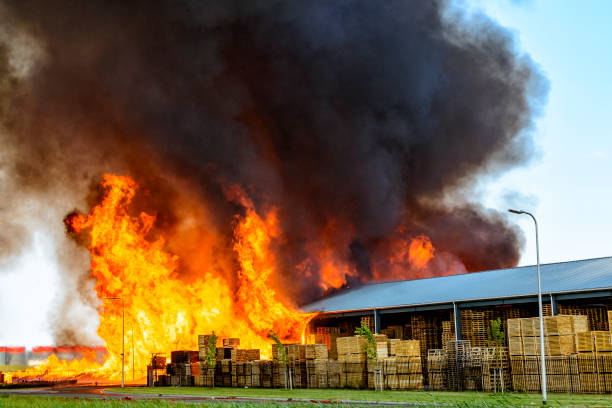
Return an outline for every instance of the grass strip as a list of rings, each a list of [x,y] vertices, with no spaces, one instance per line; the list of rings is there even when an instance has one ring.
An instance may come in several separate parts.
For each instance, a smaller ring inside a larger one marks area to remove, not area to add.
[[[252,388],[233,388],[167,387],[150,388],[146,387],[128,387],[123,389],[119,388],[108,389],[107,392],[157,395],[161,394],[166,396],[173,395],[233,397],[272,398],[329,401],[349,401],[396,402],[421,404],[430,406],[441,405],[468,407],[484,407],[537,406],[541,405],[541,394],[512,393],[496,394],[481,392],[462,392],[390,391],[378,392],[371,390],[328,389],[297,389],[293,390]],[[612,406],[612,397],[605,395],[577,394],[549,394],[548,406],[561,407],[589,406],[594,407]]]

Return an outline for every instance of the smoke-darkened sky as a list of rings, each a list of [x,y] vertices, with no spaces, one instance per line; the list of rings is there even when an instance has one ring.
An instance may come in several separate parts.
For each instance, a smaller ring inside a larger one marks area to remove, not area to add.
[[[200,241],[184,233],[185,217],[195,220],[191,228],[215,232],[214,254],[231,258],[232,226],[242,207],[228,198],[224,188],[236,184],[246,191],[261,213],[277,207],[283,237],[274,248],[279,263],[276,284],[299,304],[309,301],[324,293],[319,283],[323,264],[329,257],[358,271],[350,283],[398,277],[389,264],[393,243],[422,235],[429,237],[441,258],[464,265],[469,272],[517,265],[523,240],[521,232],[496,211],[487,209],[470,199],[475,181],[528,162],[533,154],[532,123],[547,95],[547,82],[529,56],[520,53],[510,33],[482,15],[469,15],[443,1],[239,1],[53,2],[25,0],[2,6],[3,46],[0,50],[0,87],[3,143],[7,148],[1,163],[4,200],[1,209],[0,256],[8,260],[26,246],[41,224],[56,235],[61,278],[73,290],[60,293],[59,311],[94,304],[88,293],[87,264],[68,254],[85,252],[62,235],[61,218],[76,207],[85,212],[100,196],[94,187],[105,171],[131,175],[142,188],[135,207],[158,215],[157,232],[168,237],[168,248],[186,260],[181,267],[185,277],[198,276]],[[66,327],[61,318],[56,340],[82,342],[74,326]],[[444,261],[424,272],[407,269],[403,279],[443,273]],[[32,217],[24,202],[45,203],[45,217]],[[230,258],[218,270],[232,270]]]

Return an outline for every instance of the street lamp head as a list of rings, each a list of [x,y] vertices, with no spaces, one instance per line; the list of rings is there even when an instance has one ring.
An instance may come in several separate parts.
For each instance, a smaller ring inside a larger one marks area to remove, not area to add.
[[[524,211],[520,210],[508,209],[509,212],[516,214],[524,214]]]

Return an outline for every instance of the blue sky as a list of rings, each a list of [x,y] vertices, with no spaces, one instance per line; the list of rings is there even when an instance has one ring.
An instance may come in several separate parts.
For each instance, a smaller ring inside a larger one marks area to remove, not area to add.
[[[491,1],[473,0],[466,3],[474,12],[481,11],[512,31],[519,49],[533,58],[550,82],[548,101],[532,132],[538,152],[537,157],[529,164],[506,173],[501,177],[482,186],[484,204],[489,207],[503,209],[512,204],[534,213],[540,225],[540,260],[545,263],[612,255],[610,247],[612,224],[610,176],[612,176],[612,60],[611,33],[612,1],[580,1],[558,0],[524,1]],[[525,232],[526,244],[520,265],[535,264],[535,242],[532,220],[527,216],[509,215]],[[513,192],[518,193],[512,201],[506,197]]]

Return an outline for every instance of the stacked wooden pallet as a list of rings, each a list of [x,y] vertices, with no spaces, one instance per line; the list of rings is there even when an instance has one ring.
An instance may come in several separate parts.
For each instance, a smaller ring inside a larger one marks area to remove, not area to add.
[[[430,349],[436,349],[440,348],[440,344],[439,327],[436,322],[425,318],[423,315],[413,315],[411,318],[411,326],[412,338],[419,341],[421,352],[421,356],[427,356],[427,351]]]
[[[463,309],[460,314],[461,318],[461,327],[462,337],[467,340],[475,347],[482,347],[486,346],[486,326],[485,322],[488,322],[488,319],[485,319],[485,312],[468,310],[469,309]]]
[[[366,362],[365,353],[366,340],[361,336],[350,336],[348,337],[341,337],[337,338],[337,342],[338,360],[342,362],[346,361],[353,362]]]
[[[305,347],[305,359],[308,360],[322,360],[320,359],[327,360],[328,358],[328,352],[326,344],[306,344]]]
[[[210,339],[211,335],[198,335],[198,344],[199,360],[201,361],[205,361],[208,354],[209,348]]]
[[[336,359],[338,358],[336,340],[339,336],[340,330],[338,327],[317,327],[315,337],[315,343],[320,344],[326,344],[327,346],[329,358]]]
[[[231,355],[230,359],[234,362],[247,362],[261,359],[260,358],[260,349],[235,349],[231,348]]]
[[[362,316],[360,320],[361,325],[365,325],[371,332],[374,332],[375,330],[375,326],[374,317],[372,316]]]
[[[289,344],[285,346],[287,350],[287,355],[289,362],[296,362],[298,363],[306,361],[306,345],[300,344]]]
[[[393,390],[414,390],[422,388],[423,382],[421,360],[420,355],[415,357],[406,358],[390,357],[382,360],[376,361],[372,363],[372,368],[370,368],[370,362],[368,362],[368,387],[375,388],[374,380],[379,378],[374,376],[374,370],[381,370],[377,372],[382,375],[379,381],[379,387],[382,382],[383,388]]]
[[[507,389],[511,386],[511,376],[508,349],[505,347],[490,347],[483,349],[480,361],[482,377],[482,390],[487,391],[497,391]]]
[[[543,318],[545,353],[551,356],[558,356],[574,354],[577,350],[576,346],[578,339],[577,335],[582,332],[587,328],[587,316],[556,315],[558,316],[548,316]],[[508,343],[510,355],[519,356],[536,356],[540,354],[541,344],[540,335],[540,321],[538,317],[530,318],[509,319],[506,324],[508,335]]]
[[[442,390],[446,389],[448,369],[447,365],[448,361],[447,357],[446,350],[442,349],[431,349],[428,351],[427,362],[427,367],[429,390]]]
[[[306,361],[304,374],[306,382],[306,387],[311,388],[326,388],[328,381],[328,350],[326,344],[307,344],[305,347],[305,355]]]
[[[279,360],[281,354],[280,350],[283,349],[285,353],[285,355],[288,355],[288,352],[287,347],[290,345],[280,345],[274,342],[271,346],[271,351],[273,360]]]
[[[330,360],[326,359],[308,359],[306,362],[307,388],[328,388],[330,376],[329,377],[330,365]]]
[[[461,390],[465,388],[464,382],[465,374],[470,365],[473,354],[470,341],[466,340],[453,340],[448,343],[446,356],[448,360],[447,364],[448,370],[447,376],[446,378],[447,382],[446,386],[451,390]]]
[[[398,325],[391,325],[386,328],[381,330],[381,334],[385,335],[390,339],[404,339],[405,337],[404,330],[404,326]]]
[[[223,347],[238,348],[240,344],[240,339],[238,338],[226,338],[224,339],[223,340]]]
[[[605,306],[572,306],[560,304],[559,309],[560,314],[571,315],[584,315],[588,316],[589,322],[589,329],[596,331],[608,331],[610,327],[608,321],[608,312]]]
[[[419,342],[415,340],[409,340],[389,339],[385,342],[383,336],[376,336],[377,354],[377,360],[368,360],[367,364],[368,378],[368,388],[379,388],[407,390],[408,389],[420,389],[423,384],[423,368],[421,363],[420,348]]]
[[[365,387],[367,381],[366,360],[366,351],[365,353],[366,340],[360,336],[352,336],[348,337],[341,337],[337,338],[338,361],[340,362],[340,380],[343,386],[354,388],[361,388]]]
[[[443,321],[442,324],[442,348],[446,348],[449,341],[455,340],[455,336],[454,323],[453,321]]]
[[[171,352],[171,363],[166,366],[166,372],[170,377],[170,384],[176,386],[194,386],[194,380],[191,369],[192,363],[198,364],[199,358],[199,351],[181,350]]]
[[[216,350],[216,359],[217,361],[226,360],[231,360],[231,355],[233,348],[231,347],[217,347]]]

